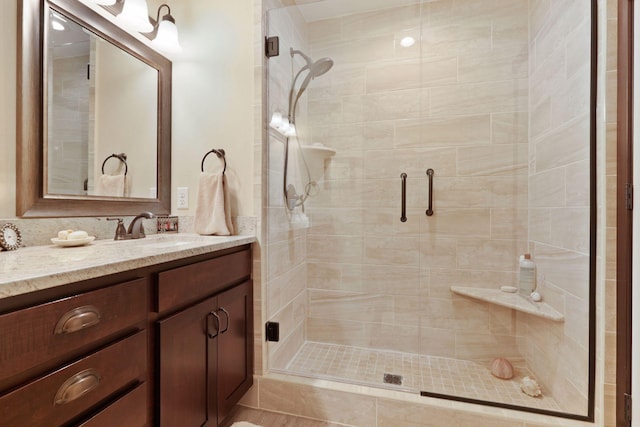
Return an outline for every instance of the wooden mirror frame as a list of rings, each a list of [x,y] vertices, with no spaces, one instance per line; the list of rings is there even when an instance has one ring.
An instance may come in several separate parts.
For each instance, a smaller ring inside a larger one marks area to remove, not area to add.
[[[84,216],[131,215],[146,211],[158,214],[169,214],[171,206],[171,98],[172,62],[87,6],[76,0],[21,0],[18,10],[17,131],[16,176],[16,214],[20,217],[61,217]],[[112,44],[158,70],[157,147],[157,199],[134,198],[123,200],[115,198],[88,198],[84,196],[44,195],[44,106],[45,92],[43,71],[45,34],[45,11],[49,7],[72,16],[77,23],[89,29]]]

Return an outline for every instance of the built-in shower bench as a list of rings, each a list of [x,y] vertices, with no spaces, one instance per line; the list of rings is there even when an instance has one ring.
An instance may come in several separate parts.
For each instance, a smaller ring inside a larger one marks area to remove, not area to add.
[[[468,287],[453,286],[449,288],[453,293],[497,305],[509,308],[553,321],[560,322],[564,322],[564,316],[548,304],[544,302],[535,302],[529,298],[517,293],[504,292],[499,289],[491,289]]]

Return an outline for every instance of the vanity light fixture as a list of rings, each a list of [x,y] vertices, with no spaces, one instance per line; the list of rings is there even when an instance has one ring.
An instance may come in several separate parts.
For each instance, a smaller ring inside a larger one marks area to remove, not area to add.
[[[64,24],[68,21],[65,19],[57,13],[52,11],[51,14],[52,18],[50,22],[51,22],[51,26],[53,30],[59,31],[63,31],[66,29]]]
[[[52,29],[58,31],[64,31],[65,29],[64,25],[60,22],[56,20],[52,20],[51,23]]]
[[[149,19],[148,12],[148,8],[146,0],[124,0],[124,4],[121,12],[116,19],[123,27],[143,33],[147,33],[153,31],[154,28]]]
[[[175,20],[171,14],[170,7],[166,4],[162,4],[158,8],[156,20],[153,30],[148,36],[152,39],[152,45],[157,49],[171,54],[180,52],[182,49],[179,42],[177,26],[175,24]],[[160,18],[160,12],[163,7],[166,7],[167,13]]]

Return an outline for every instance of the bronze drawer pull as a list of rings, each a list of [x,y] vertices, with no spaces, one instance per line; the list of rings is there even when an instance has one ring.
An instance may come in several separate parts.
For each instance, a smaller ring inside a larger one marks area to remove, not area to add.
[[[56,394],[54,400],[54,405],[62,405],[73,401],[79,398],[93,390],[100,384],[101,378],[95,369],[87,369],[76,374],[69,378],[61,385]]]
[[[218,335],[220,331],[220,319],[218,315],[213,311],[211,311],[207,316],[207,323],[206,327],[207,331],[207,334],[210,339],[216,338]],[[215,334],[210,333],[210,326],[211,322],[208,320],[213,317],[214,319],[215,317]]]
[[[76,308],[64,314],[57,323],[54,330],[54,334],[58,335],[76,332],[86,328],[90,327],[99,323],[101,318],[101,312],[94,306],[89,305]]]
[[[225,314],[226,318],[226,324],[225,328],[219,333],[223,333],[227,331],[229,327],[230,317],[229,313],[224,307],[220,307],[219,310],[220,311],[221,311]]]

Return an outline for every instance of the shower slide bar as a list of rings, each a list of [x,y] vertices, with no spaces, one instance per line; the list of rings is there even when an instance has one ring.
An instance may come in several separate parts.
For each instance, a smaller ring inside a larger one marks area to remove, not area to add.
[[[429,179],[428,188],[428,208],[426,211],[426,215],[431,217],[434,213],[433,208],[433,182],[434,170],[430,168],[426,170],[426,173]]]
[[[405,222],[407,221],[406,212],[406,184],[407,174],[405,173],[401,173],[400,178],[401,176],[401,219],[400,217],[401,222]]]

